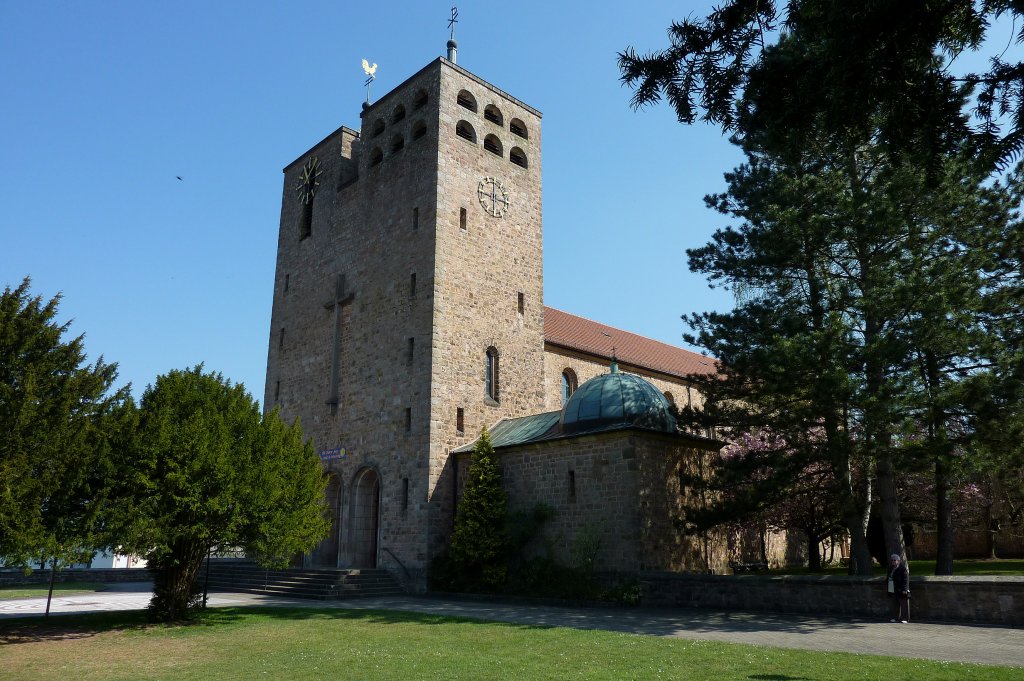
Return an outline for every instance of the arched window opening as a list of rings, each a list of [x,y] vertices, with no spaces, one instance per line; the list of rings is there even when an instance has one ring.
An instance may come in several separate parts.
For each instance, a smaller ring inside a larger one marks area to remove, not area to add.
[[[415,140],[422,138],[426,133],[426,127],[423,121],[417,121],[413,126],[411,134],[412,134],[412,139]]]
[[[484,148],[488,151],[496,155],[501,156],[504,154],[500,140],[494,135],[487,135],[484,140]]]
[[[400,135],[395,135],[391,141],[391,152],[396,153],[404,148],[404,138]]]
[[[567,368],[562,373],[561,377],[562,387],[562,405],[564,406],[578,386],[578,380],[575,372],[571,369]]]
[[[521,148],[517,147],[513,147],[510,151],[510,154],[509,158],[512,163],[524,168],[528,168],[528,162],[525,154]]]
[[[488,105],[484,111],[484,118],[489,121],[498,125],[503,125],[503,117],[499,109],[494,105]]]
[[[406,111],[403,105],[399,104],[393,112],[391,120],[392,124],[396,123],[404,119],[406,115]]]
[[[520,119],[514,118],[510,122],[510,131],[521,138],[528,139],[528,134],[526,126]]]
[[[379,147],[375,147],[370,153],[369,162],[371,166],[375,166],[381,163],[383,159],[383,152]]]
[[[668,402],[672,405],[676,404],[675,403],[674,397],[672,393],[667,391],[665,393],[664,391],[664,396]]]
[[[472,126],[467,121],[461,120],[456,124],[456,132],[457,136],[474,143],[476,142],[476,133]]]
[[[385,123],[383,119],[379,119],[374,122],[371,133],[372,137],[376,137],[383,133],[385,129]]]
[[[425,106],[428,100],[428,95],[424,90],[420,90],[416,93],[413,104],[415,110],[421,109],[424,105]]]
[[[492,346],[487,349],[486,354],[485,381],[485,388],[486,396],[494,401],[498,401],[499,397],[499,360],[498,351]]]
[[[461,106],[474,112],[477,112],[477,106],[476,99],[466,90],[461,90],[457,96],[457,103]]]

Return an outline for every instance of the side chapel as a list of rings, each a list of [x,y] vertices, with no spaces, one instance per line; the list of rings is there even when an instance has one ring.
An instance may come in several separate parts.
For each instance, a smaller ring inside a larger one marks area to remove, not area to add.
[[[341,126],[285,167],[264,403],[290,421],[298,416],[327,470],[332,534],[302,561],[308,567],[384,567],[412,589],[424,589],[429,563],[448,543],[472,443],[486,425],[492,434],[511,508],[527,508],[542,501],[556,510],[546,530],[563,559],[584,527],[602,534],[597,569],[621,571],[721,569],[726,551],[686,536],[672,524],[673,511],[686,502],[678,474],[715,453],[722,444],[707,436],[678,432],[668,403],[698,403],[701,397],[682,376],[714,371],[704,356],[545,306],[543,300],[541,112],[456,64],[456,43],[451,40],[447,56],[437,58],[375,102],[362,105],[360,131]]]

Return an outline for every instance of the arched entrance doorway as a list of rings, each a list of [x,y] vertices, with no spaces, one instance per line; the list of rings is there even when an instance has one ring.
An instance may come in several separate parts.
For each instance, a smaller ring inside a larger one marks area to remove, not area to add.
[[[377,543],[379,523],[380,484],[378,474],[372,469],[364,469],[357,474],[352,491],[352,546],[353,566],[361,568],[375,568],[377,564]]]
[[[328,535],[312,552],[310,562],[312,567],[329,567],[333,568],[338,566],[342,488],[342,483],[338,476],[331,472],[325,492],[326,503],[327,507],[326,516],[330,524],[330,531]]]

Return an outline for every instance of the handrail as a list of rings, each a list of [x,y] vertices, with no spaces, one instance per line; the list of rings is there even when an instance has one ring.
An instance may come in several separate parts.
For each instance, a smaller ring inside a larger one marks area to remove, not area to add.
[[[382,552],[387,552],[402,569],[408,579],[412,579],[411,573],[409,571],[399,558],[387,547],[382,547]]]

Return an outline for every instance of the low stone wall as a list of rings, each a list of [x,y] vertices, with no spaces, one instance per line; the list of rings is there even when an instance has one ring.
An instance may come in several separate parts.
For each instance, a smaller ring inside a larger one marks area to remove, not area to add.
[[[694,575],[659,572],[647,572],[639,575],[643,605],[688,607],[713,609],[799,613],[837,617],[861,617],[887,619],[891,616],[891,600],[885,595],[885,577],[811,576],[796,575],[780,576],[746,575],[738,576]],[[1024,577],[959,577],[911,576],[911,617],[915,620],[959,621],[1007,625],[1024,625]]]
[[[56,575],[55,582],[126,582],[149,581],[151,577],[146,568],[76,568],[59,571]],[[43,584],[49,583],[50,573],[49,569],[35,570],[27,576],[19,569],[0,569],[0,586]]]

